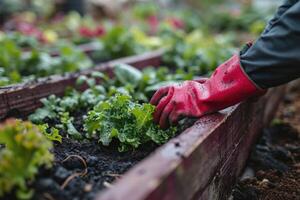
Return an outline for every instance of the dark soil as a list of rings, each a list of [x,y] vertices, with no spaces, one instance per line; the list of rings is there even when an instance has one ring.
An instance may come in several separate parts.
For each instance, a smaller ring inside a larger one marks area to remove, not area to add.
[[[52,199],[59,200],[61,199],[66,200],[70,199],[75,200],[89,200],[94,199],[96,194],[101,190],[107,187],[110,187],[112,182],[122,177],[125,172],[155,150],[159,145],[151,142],[143,145],[137,149],[122,153],[118,152],[118,142],[114,141],[107,147],[100,144],[95,140],[78,141],[66,137],[67,132],[60,132],[64,137],[62,143],[56,143],[53,150],[55,157],[54,166],[50,169],[42,169],[34,182],[29,187],[35,189],[35,195],[33,199],[42,200],[40,199],[54,200]],[[86,115],[86,110],[79,110],[70,114],[74,117],[74,125],[79,132],[84,135],[85,133],[82,125],[83,123],[83,116]],[[195,121],[195,119],[186,119],[179,124],[181,124],[178,132],[180,132],[192,125]],[[54,120],[50,120],[46,122],[52,127],[60,121]]]
[[[117,144],[112,145],[109,147],[102,146],[95,141],[77,142],[71,139],[65,138],[61,144],[55,144],[54,150],[55,160],[53,168],[48,170],[46,169],[42,169],[32,186],[35,190],[35,194],[34,199],[54,199],[58,200],[63,199],[93,199],[100,190],[110,186],[110,183],[119,178],[131,167],[146,156],[155,149],[154,145],[150,144],[141,149],[134,151],[123,153],[119,153],[117,150]]]
[[[98,143],[97,139],[92,139],[80,141],[73,139],[68,136],[66,131],[61,129],[60,133],[63,137],[62,143],[55,142],[53,150],[55,160],[51,169],[46,169],[42,168],[33,182],[28,184],[28,188],[34,189],[35,193],[33,199],[40,200],[70,200],[90,200],[94,199],[97,193],[104,188],[110,187],[112,182],[122,177],[125,172],[155,150],[159,145],[151,142],[143,145],[140,148],[126,152],[119,152],[118,147],[119,143],[117,141],[113,141],[109,146],[104,146]],[[76,129],[81,133],[84,138],[85,133],[83,126],[83,119],[87,112],[86,108],[82,108],[69,114],[74,118],[73,124]],[[180,124],[179,132],[180,132],[192,125],[197,119],[185,119]],[[48,124],[50,128],[61,122],[57,119],[47,119],[43,122]],[[12,200],[17,199],[11,194],[15,194],[13,192],[2,199],[7,199]]]
[[[283,103],[280,107],[277,117],[271,126],[265,129],[264,129],[262,137],[253,150],[249,159],[247,169],[253,172],[253,175],[244,175],[238,182],[232,192],[231,198],[234,200],[300,200],[300,133],[299,129],[300,121],[300,94],[299,90],[287,94]]]
[[[62,144],[56,143],[53,151],[55,156],[55,160],[53,168],[48,170],[46,169],[41,170],[36,180],[30,187],[35,189],[35,194],[34,199],[38,200],[43,199],[68,200],[66,199],[79,200],[88,200],[93,199],[98,192],[103,189],[111,186],[110,183],[122,177],[125,172],[140,161],[147,156],[159,146],[151,142],[137,149],[122,153],[118,152],[118,142],[114,141],[107,147],[99,144],[97,140],[77,141],[66,137],[66,133],[62,132],[64,138]],[[83,122],[83,116],[86,114],[86,110],[80,110],[71,114],[74,118],[74,127],[84,135]],[[191,125],[195,122],[195,119],[186,119],[180,127],[179,133]],[[54,126],[58,121],[47,121],[50,126]]]
[[[53,150],[55,160],[51,169],[46,169],[42,168],[33,182],[28,184],[28,188],[33,188],[35,192],[33,199],[40,200],[66,200],[70,199],[75,200],[89,200],[94,199],[97,193],[101,190],[107,187],[110,187],[112,182],[122,177],[122,176],[127,170],[147,156],[159,146],[151,142],[137,149],[122,153],[118,151],[118,142],[113,140],[109,147],[101,145],[96,139],[79,141],[67,137],[67,133],[62,130],[61,135],[64,137],[62,143],[55,142]],[[83,117],[87,112],[84,110],[78,110],[71,114],[74,118],[74,127],[84,135],[85,133],[83,129]],[[52,126],[60,122],[57,120],[46,120],[45,122]],[[12,200],[16,199],[13,192],[2,199]]]

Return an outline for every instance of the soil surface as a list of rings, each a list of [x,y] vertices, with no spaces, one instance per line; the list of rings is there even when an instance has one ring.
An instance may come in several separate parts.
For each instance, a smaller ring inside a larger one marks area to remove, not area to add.
[[[79,142],[66,138],[65,137],[62,144],[56,144],[54,148],[55,160],[53,168],[49,170],[44,169],[40,171],[39,175],[36,179],[32,186],[35,190],[35,195],[34,199],[54,199],[58,200],[63,199],[65,200],[70,199],[74,200],[93,199],[100,190],[111,186],[110,183],[121,177],[123,173],[152,152],[155,147],[152,143],[135,151],[121,153],[117,151],[117,144],[112,145],[109,147],[104,147],[95,141]]]
[[[284,102],[280,107],[277,116],[270,127],[264,129],[262,137],[253,149],[244,174],[233,189],[231,199],[236,200],[300,200],[300,89],[289,92],[285,97]]]
[[[35,191],[33,199],[38,200],[90,200],[95,199],[95,197],[100,190],[110,187],[112,182],[122,177],[125,172],[155,150],[159,145],[151,142],[143,145],[140,148],[126,152],[119,152],[118,147],[119,143],[117,141],[113,141],[109,146],[104,146],[98,143],[97,139],[79,141],[67,137],[66,131],[61,130],[60,134],[64,137],[62,143],[55,142],[52,152],[54,153],[55,159],[52,169],[47,169],[41,168],[37,176],[33,182],[28,184],[28,188],[32,188]],[[85,110],[78,110],[70,114],[74,118],[74,126],[82,135],[86,134],[83,127],[83,118],[87,111]],[[189,119],[184,121],[179,128],[178,133],[179,133],[193,124],[197,120],[193,119]],[[47,119],[44,122],[49,124],[50,127],[54,126],[60,121]],[[7,195],[2,199],[12,200],[16,199],[13,191],[11,194]]]
[[[118,151],[118,141],[113,141],[108,147],[99,144],[97,140],[80,141],[64,137],[62,143],[56,143],[53,150],[55,157],[54,166],[50,169],[42,169],[35,181],[29,187],[35,189],[35,195],[33,199],[40,200],[44,199],[47,200],[66,200],[70,199],[75,200],[90,200],[94,199],[97,193],[104,188],[111,187],[112,182],[122,177],[125,172],[155,150],[159,145],[151,142],[144,145],[137,149],[122,153]],[[77,112],[71,114],[75,118],[74,125],[83,135],[84,134],[83,125],[83,117],[87,112],[80,110]],[[185,120],[184,125],[180,126],[178,132],[183,131],[194,123],[196,119],[188,119],[190,120]],[[53,126],[56,122],[50,120],[48,123]],[[66,132],[61,134],[65,136]]]
[[[33,199],[38,200],[90,200],[94,199],[97,193],[104,188],[110,187],[112,182],[122,177],[122,176],[127,170],[147,156],[159,146],[151,142],[137,149],[122,153],[118,151],[118,142],[114,141],[108,146],[104,146],[98,143],[97,139],[79,141],[66,137],[66,132],[62,131],[61,134],[64,137],[62,143],[55,142],[52,151],[55,157],[55,160],[51,169],[41,168],[36,178],[32,183],[28,183],[28,187],[34,189],[35,193]],[[75,118],[74,125],[77,130],[84,134],[83,125],[83,116],[87,113],[83,109],[71,114]],[[2,199],[12,200],[16,199],[13,191],[11,194],[7,195]],[[50,126],[54,126],[59,121],[53,120],[46,121]]]

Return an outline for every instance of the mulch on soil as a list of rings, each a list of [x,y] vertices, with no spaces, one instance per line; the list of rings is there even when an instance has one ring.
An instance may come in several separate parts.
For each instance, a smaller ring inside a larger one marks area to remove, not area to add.
[[[232,192],[231,198],[234,200],[300,200],[300,119],[300,94],[299,90],[288,93],[285,98],[284,102],[280,107],[277,117],[272,125],[263,131],[263,136],[256,145],[251,153],[247,168],[254,175],[243,176],[238,182]]]

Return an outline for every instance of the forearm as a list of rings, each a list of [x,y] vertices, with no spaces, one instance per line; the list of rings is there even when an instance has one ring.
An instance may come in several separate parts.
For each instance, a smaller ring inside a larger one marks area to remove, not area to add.
[[[272,19],[268,22],[268,24],[265,29],[263,33],[264,34],[266,34],[269,30],[270,32],[270,30],[274,23],[276,23],[276,21],[278,21],[281,16],[290,8],[298,2],[298,0],[285,0],[283,4],[278,8],[276,13]]]
[[[264,89],[286,83],[292,80],[300,77],[300,1],[287,1],[289,4],[285,7],[280,7],[277,13],[278,17],[273,19],[266,29],[266,30],[254,44],[246,52],[241,54],[240,58],[242,67],[251,80],[259,87]]]

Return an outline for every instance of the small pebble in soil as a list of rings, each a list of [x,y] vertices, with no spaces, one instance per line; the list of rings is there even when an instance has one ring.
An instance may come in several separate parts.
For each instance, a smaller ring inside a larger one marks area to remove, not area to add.
[[[121,153],[117,151],[117,146],[113,145],[109,147],[101,146],[97,141],[91,142],[77,142],[68,138],[64,138],[63,144],[56,144],[54,150],[55,160],[53,168],[49,170],[41,170],[34,183],[35,195],[33,199],[48,199],[44,196],[45,194],[56,200],[66,200],[70,199],[91,200],[95,199],[96,194],[103,188],[110,187],[112,182],[120,178],[122,174],[142,159],[151,153],[157,146],[153,144],[145,145],[145,147],[132,151]],[[67,182],[65,181],[76,173],[79,174],[68,181],[63,189],[62,185]],[[87,172],[86,174],[82,175],[83,172]]]
[[[54,174],[54,179],[57,181],[62,183],[65,179],[71,175],[71,172],[64,168],[65,167],[59,166],[56,170]]]

